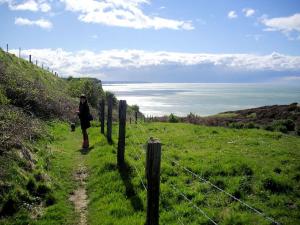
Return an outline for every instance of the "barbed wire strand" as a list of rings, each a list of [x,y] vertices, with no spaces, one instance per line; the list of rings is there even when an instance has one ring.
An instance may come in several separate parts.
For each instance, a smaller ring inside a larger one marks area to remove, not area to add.
[[[195,177],[201,180],[202,182],[207,183],[216,189],[226,194],[227,195],[240,203],[253,211],[262,217],[266,219],[275,224],[279,225],[281,224],[270,217],[266,215],[267,214],[261,212],[255,208],[251,206],[247,203],[239,199],[233,195],[217,186],[199,175],[190,170],[183,166],[178,163],[180,162],[170,159],[169,157],[165,156],[166,158],[180,167],[187,172],[191,174]]]
[[[186,225],[182,222],[181,217],[176,209],[174,207],[174,211],[177,217],[177,222],[182,225]],[[162,202],[162,199],[165,199],[163,198],[167,199],[166,195],[161,192],[160,191],[161,200]],[[170,209],[167,205],[166,208],[168,209],[169,208]]]
[[[176,191],[187,201],[197,210],[206,218],[210,221],[215,225],[219,225],[211,218],[200,208],[195,204],[194,204],[192,200],[191,200],[183,193],[177,188],[176,187],[175,185],[171,184],[170,184],[175,191]]]

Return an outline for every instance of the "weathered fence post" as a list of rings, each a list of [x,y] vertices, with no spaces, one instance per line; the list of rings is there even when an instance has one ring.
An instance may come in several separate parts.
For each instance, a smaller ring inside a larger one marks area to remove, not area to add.
[[[113,100],[112,95],[108,95],[107,104],[108,104],[107,119],[107,139],[109,143],[112,143],[112,110]]]
[[[8,44],[6,44],[6,51],[8,54]]]
[[[36,67],[38,63],[38,62],[36,59]]]
[[[42,65],[42,69],[44,69],[43,64]]]
[[[19,48],[19,58],[21,58],[21,48]]]
[[[29,55],[29,61],[31,64],[31,55]]]
[[[161,152],[161,143],[157,140],[150,138],[147,145],[146,162],[146,167],[147,189],[147,212],[146,225],[158,225],[159,223],[159,203],[160,181],[160,174]]]
[[[100,117],[101,129],[101,133],[104,134],[105,120],[105,100],[103,97],[99,103],[99,107],[100,111],[99,113]]]
[[[119,132],[118,143],[117,162],[119,167],[121,167],[124,165],[124,161],[125,143],[126,125],[126,112],[127,108],[126,101],[124,100],[120,100],[119,105]]]
[[[135,122],[137,125],[138,117],[138,112],[136,110],[135,115]]]

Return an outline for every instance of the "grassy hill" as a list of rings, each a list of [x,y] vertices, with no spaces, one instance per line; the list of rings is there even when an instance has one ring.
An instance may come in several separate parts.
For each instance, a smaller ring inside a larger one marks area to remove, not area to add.
[[[0,50],[0,163],[0,216],[10,216],[23,209],[24,204],[35,205],[52,204],[54,200],[52,194],[53,184],[47,172],[47,167],[48,159],[46,147],[41,148],[37,147],[37,142],[41,140],[48,141],[52,141],[52,136],[49,132],[48,127],[52,120],[65,121],[76,121],[77,117],[75,113],[78,107],[78,96],[73,93],[86,93],[89,98],[93,100],[93,104],[105,95],[100,82],[90,78],[69,80],[60,78],[49,72],[38,67],[31,63]],[[86,90],[98,90],[94,92],[86,92]],[[92,111],[97,112],[94,108]]]
[[[88,200],[87,219],[89,225],[108,224],[132,225],[144,224],[146,212],[146,192],[140,179],[145,183],[145,144],[150,136],[159,138],[162,143],[161,188],[160,207],[160,224],[212,224],[177,191],[173,189],[174,186],[218,224],[271,224],[270,222],[215,188],[188,173],[183,167],[192,171],[272,218],[281,224],[298,224],[300,220],[299,208],[300,204],[300,169],[299,165],[300,157],[300,138],[276,132],[248,129],[241,130],[225,128],[217,128],[188,124],[176,123],[146,123],[128,125],[127,133],[126,158],[128,169],[122,173],[117,169],[116,156],[118,126],[114,124],[113,135],[115,144],[109,145],[104,136],[100,134],[98,125],[94,123],[90,130],[91,148],[86,152],[80,151],[80,132],[77,128],[76,133],[71,133],[67,124],[53,123],[49,128],[53,136],[52,142],[39,142],[40,148],[46,145],[49,152],[49,163],[48,174],[55,179],[53,183],[55,188],[53,195],[56,202],[52,205],[41,209],[37,217],[23,213],[10,220],[3,220],[4,224],[76,224],[79,218],[69,200],[70,193],[80,185],[72,176],[78,169],[79,165],[84,165],[87,169],[88,177],[86,183]]]

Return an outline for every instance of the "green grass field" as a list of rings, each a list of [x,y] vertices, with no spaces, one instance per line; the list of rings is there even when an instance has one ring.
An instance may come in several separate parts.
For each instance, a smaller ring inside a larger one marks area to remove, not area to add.
[[[145,182],[145,145],[150,136],[160,139],[162,146],[161,183],[160,214],[160,224],[213,224],[191,205],[194,204],[202,210],[218,224],[271,224],[271,223],[210,185],[194,177],[172,161],[178,162],[185,167],[256,208],[282,224],[300,224],[300,218],[300,151],[300,138],[279,133],[253,129],[244,129],[240,130],[224,128],[197,126],[189,124],[159,123],[127,124],[125,159],[128,165],[128,170],[120,172],[116,166],[117,126],[113,129],[114,144],[109,145],[97,126],[93,126],[89,131],[91,149],[86,152],[80,151],[81,135],[79,127],[74,133],[70,132],[67,124],[53,123],[49,127],[54,139],[50,142],[39,142],[39,148],[47,148],[43,154],[47,154],[48,166],[48,172],[53,184],[53,194],[55,198],[55,204],[44,208],[36,219],[31,219],[29,215],[22,211],[9,220],[2,220],[0,224],[75,224],[79,217],[74,210],[72,203],[68,200],[71,193],[78,185],[72,176],[79,164],[84,164],[87,168],[89,174],[86,187],[88,196],[87,220],[90,225],[103,225],[114,224],[125,225],[144,224],[146,216],[146,192],[143,186]],[[180,194],[178,190],[188,197],[192,202],[191,204]]]

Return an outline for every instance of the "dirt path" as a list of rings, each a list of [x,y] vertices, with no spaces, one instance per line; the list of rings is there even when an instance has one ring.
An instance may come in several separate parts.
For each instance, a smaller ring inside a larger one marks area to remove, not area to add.
[[[77,166],[79,169],[75,172],[74,177],[75,179],[79,184],[78,188],[71,194],[69,200],[74,204],[76,213],[79,213],[80,219],[78,224],[81,225],[87,225],[87,210],[88,200],[86,188],[86,182],[87,176],[88,176],[86,167],[82,165]]]

